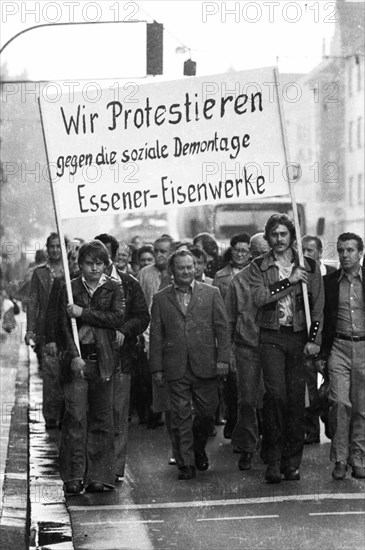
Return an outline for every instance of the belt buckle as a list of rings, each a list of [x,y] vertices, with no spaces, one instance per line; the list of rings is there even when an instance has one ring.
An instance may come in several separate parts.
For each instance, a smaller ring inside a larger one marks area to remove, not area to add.
[[[360,340],[360,336],[352,336],[352,340],[355,342],[359,342]]]
[[[92,361],[97,361],[98,357],[97,359],[97,354],[95,353],[91,354],[89,354],[86,358],[87,360]]]

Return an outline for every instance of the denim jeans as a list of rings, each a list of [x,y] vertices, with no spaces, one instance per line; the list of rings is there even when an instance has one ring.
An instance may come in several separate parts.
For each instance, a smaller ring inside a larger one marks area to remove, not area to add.
[[[258,398],[262,373],[261,364],[258,348],[242,345],[236,345],[235,352],[237,375],[238,413],[238,420],[232,434],[232,445],[237,447],[243,451],[254,453],[256,449],[259,436],[258,429],[257,412]]]
[[[365,342],[353,342],[335,338],[329,358],[328,365],[330,384],[329,398],[330,402],[329,419],[332,440],[330,456],[331,461],[347,462],[353,466],[365,467]]]
[[[85,372],[85,379],[74,378],[69,382],[64,384],[65,404],[65,413],[63,418],[60,451],[60,471],[61,477],[64,482],[75,480],[83,480],[86,485],[90,482],[99,482],[114,488],[115,478],[114,435],[113,424],[113,410],[112,406],[113,392],[113,384],[112,379],[105,381],[101,379],[97,362],[86,361]]]
[[[265,392],[263,403],[263,419],[264,431],[263,438],[265,446],[265,460],[269,463],[279,462],[282,468],[290,467],[298,468],[301,461],[304,443],[305,378],[305,368],[303,362],[303,350],[307,340],[307,335],[306,331],[295,332],[289,329],[272,330],[262,329],[260,337],[260,355],[262,363]]]

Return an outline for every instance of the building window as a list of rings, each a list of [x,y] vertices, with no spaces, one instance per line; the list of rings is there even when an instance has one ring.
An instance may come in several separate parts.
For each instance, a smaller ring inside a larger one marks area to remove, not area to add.
[[[363,138],[362,133],[363,135],[363,118],[361,115],[357,120],[357,146],[358,148],[362,148]]]
[[[349,205],[349,206],[353,206],[354,201],[353,192],[353,176],[349,177],[348,189]]]
[[[352,61],[350,58],[348,65],[348,94],[351,98],[353,92],[352,85],[352,74],[353,72]]]
[[[349,121],[348,130],[348,150],[351,151],[353,150],[353,121]]]
[[[356,56],[357,74],[357,90],[360,91],[361,91],[363,83],[362,80],[362,60],[360,56]]]
[[[363,205],[364,203],[364,196],[365,192],[364,187],[364,183],[363,174],[361,173],[362,174],[358,174],[357,196],[357,200],[358,204]]]

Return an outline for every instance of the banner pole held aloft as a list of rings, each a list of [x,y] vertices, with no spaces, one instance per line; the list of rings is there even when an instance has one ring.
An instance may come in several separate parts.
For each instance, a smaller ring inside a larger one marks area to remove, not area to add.
[[[38,96],[38,101],[42,131],[45,148],[48,172],[52,196],[54,207],[57,230],[60,240],[62,260],[65,278],[68,301],[69,304],[73,304],[73,299],[70,275],[69,271],[66,247],[61,218],[59,214],[59,207],[57,193],[54,187],[49,164],[49,159],[46,139],[45,134],[41,107],[39,98]],[[71,322],[72,330],[74,341],[80,355],[81,357],[81,354],[76,319],[72,317]]]
[[[300,266],[304,268],[304,260],[302,247],[301,236],[298,212],[295,194],[294,183],[290,177],[289,168],[289,152],[285,121],[284,117],[282,101],[279,92],[279,82],[277,69],[274,69],[274,76],[278,105],[281,130],[283,143],[286,173],[287,180],[289,185],[289,191],[292,205],[294,225],[295,225],[296,236],[299,261]],[[308,334],[311,326],[311,319],[308,295],[308,289],[306,284],[302,282],[303,297],[307,328]]]

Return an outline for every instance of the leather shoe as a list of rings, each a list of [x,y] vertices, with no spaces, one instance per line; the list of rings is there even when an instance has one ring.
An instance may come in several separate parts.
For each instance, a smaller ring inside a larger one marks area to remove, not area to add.
[[[180,468],[180,473],[178,477],[179,480],[188,480],[196,477],[196,471],[194,466],[184,466]]]
[[[336,462],[334,468],[332,472],[332,477],[336,480],[344,480],[346,476],[347,466],[347,464],[343,462]]]
[[[265,479],[267,483],[272,484],[277,484],[281,482],[281,478],[280,467],[279,463],[272,463],[268,465],[265,475]]]
[[[247,451],[242,451],[240,458],[238,462],[238,469],[242,471],[251,469],[252,453],[246,452]]]
[[[365,477],[365,467],[357,466],[353,466],[352,471],[352,477],[360,479],[364,479]]]
[[[199,452],[201,453],[195,452],[195,464],[196,468],[200,471],[206,471],[209,467],[209,461],[205,451]]]
[[[103,483],[99,482],[90,482],[88,486],[86,487],[85,491],[91,493],[97,493],[107,491],[112,489],[110,486],[110,488],[104,485]]]
[[[288,481],[295,481],[300,480],[300,475],[299,470],[294,467],[287,467],[284,471],[284,479]]]
[[[83,488],[83,484],[81,480],[74,480],[65,483],[65,493],[68,494],[79,494],[82,492]]]

